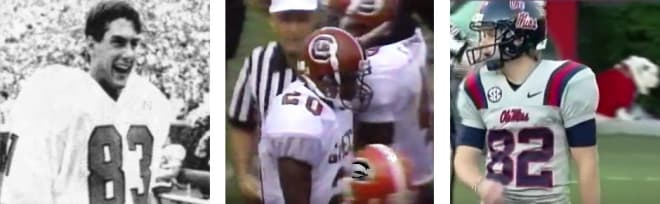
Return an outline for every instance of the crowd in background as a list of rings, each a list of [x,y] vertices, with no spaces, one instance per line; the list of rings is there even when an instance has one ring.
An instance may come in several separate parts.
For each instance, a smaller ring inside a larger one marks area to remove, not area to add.
[[[188,153],[185,167],[208,170],[208,148],[199,148],[208,146],[209,114],[208,110],[210,37],[209,0],[141,0],[131,2],[141,15],[143,26],[142,39],[136,50],[137,59],[134,71],[150,80],[172,101],[173,106],[179,113],[177,119],[183,126],[178,135],[169,134],[175,143],[184,144]],[[20,84],[37,70],[52,64],[61,64],[74,68],[86,70],[88,66],[86,59],[84,30],[87,11],[101,0],[4,0],[0,10],[0,39],[0,91],[6,94],[10,102],[21,90]]]
[[[140,13],[143,23],[143,39],[137,49],[137,64],[134,70],[151,81],[173,100],[182,100],[184,109],[190,110],[189,106],[194,106],[202,101],[203,95],[208,92],[209,60],[209,1],[197,0],[143,0],[132,2]],[[100,0],[5,0],[0,8],[0,44],[0,90],[6,90],[12,99],[20,90],[20,82],[29,77],[31,73],[50,64],[62,64],[77,68],[86,69],[84,42],[84,24],[87,10]]]

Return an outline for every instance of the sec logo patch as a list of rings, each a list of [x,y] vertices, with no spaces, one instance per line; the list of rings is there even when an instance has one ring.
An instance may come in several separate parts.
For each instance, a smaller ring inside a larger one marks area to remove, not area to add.
[[[501,100],[502,96],[502,90],[498,87],[497,86],[489,89],[487,93],[488,100],[493,103],[499,102]]]

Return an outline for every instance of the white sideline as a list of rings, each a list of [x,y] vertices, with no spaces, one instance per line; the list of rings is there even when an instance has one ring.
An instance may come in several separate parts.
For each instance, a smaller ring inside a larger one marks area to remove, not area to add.
[[[607,177],[601,177],[601,180],[616,181],[622,181],[641,182],[660,182],[660,177],[644,177],[643,179],[628,177],[621,177],[613,176],[609,176]],[[575,180],[570,180],[569,183],[571,184],[575,184],[578,182]]]

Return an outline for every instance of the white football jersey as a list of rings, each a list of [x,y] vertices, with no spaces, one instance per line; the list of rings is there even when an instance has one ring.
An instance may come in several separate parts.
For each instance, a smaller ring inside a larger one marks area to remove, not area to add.
[[[166,141],[170,123],[174,118],[170,104],[159,90],[145,79],[134,73],[129,76],[126,86],[117,101],[113,100],[89,74],[78,69],[52,65],[39,71],[23,84],[23,88],[15,102],[11,112],[10,130],[18,136],[15,149],[2,190],[2,202],[11,204],[56,203],[86,204],[90,203],[147,204],[151,192],[150,187],[159,171],[160,149]]]
[[[498,180],[506,186],[505,195],[509,203],[568,203],[569,161],[570,153],[565,129],[594,118],[598,95],[594,74],[589,67],[570,61],[560,61],[542,60],[518,89],[514,91],[501,71],[487,71],[484,67],[479,71],[468,74],[460,87],[457,106],[462,118],[462,124],[469,127],[487,130],[484,146],[487,150],[486,169],[487,177]]]
[[[425,62],[426,48],[420,30],[414,36],[401,41],[367,50],[369,62],[371,66],[371,74],[365,77],[365,82],[372,88],[374,95],[370,104],[365,111],[358,114],[357,120],[370,123],[394,123],[394,135],[392,148],[407,157],[412,162],[412,185],[422,185],[429,182],[433,179],[433,165],[432,152],[426,141],[426,129],[420,120],[420,109],[423,91],[424,77],[431,77],[426,74]],[[431,107],[433,103],[426,103]],[[422,107],[428,110],[430,107]]]
[[[310,203],[340,203],[343,190],[340,184],[339,179],[350,172],[352,155],[353,127],[352,111],[333,107],[321,99],[301,81],[296,81],[288,86],[282,93],[274,98],[271,103],[261,130],[261,139],[259,143],[259,157],[261,165],[262,190],[264,203],[273,204],[285,204],[280,182],[278,167],[278,158],[287,157],[308,163],[312,168],[312,178]]]

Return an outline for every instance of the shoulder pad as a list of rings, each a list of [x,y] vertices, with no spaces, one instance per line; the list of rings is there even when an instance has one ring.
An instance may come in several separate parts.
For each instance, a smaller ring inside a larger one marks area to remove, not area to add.
[[[324,106],[318,98],[298,92],[286,92],[273,98],[266,116],[263,129],[265,135],[275,135],[290,134],[312,136],[320,136],[323,132],[323,123],[322,114],[328,107]]]

